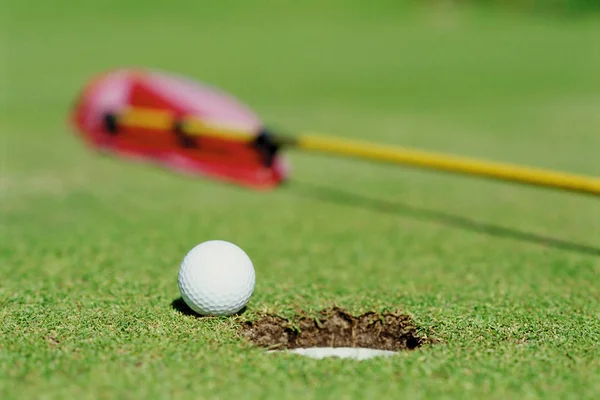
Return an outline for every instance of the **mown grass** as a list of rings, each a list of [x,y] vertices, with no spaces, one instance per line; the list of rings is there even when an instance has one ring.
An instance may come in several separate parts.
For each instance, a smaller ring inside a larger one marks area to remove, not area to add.
[[[323,2],[270,4],[266,2],[177,3],[99,1],[9,4],[8,34],[1,39],[7,54],[7,95],[3,98],[0,130],[3,146],[1,169],[0,398],[117,398],[350,397],[596,398],[600,390],[600,293],[597,282],[600,271],[600,204],[594,198],[361,162],[293,153],[293,182],[270,194],[256,193],[218,183],[181,177],[151,167],[100,157],[87,151],[65,125],[66,114],[83,83],[93,74],[118,65],[142,65],[187,74],[219,86],[241,97],[273,125],[293,129],[316,129],[340,135],[599,175],[600,55],[597,50],[600,22],[593,18],[578,21],[491,13],[472,9],[414,11],[399,3]],[[335,303],[354,312],[399,308],[412,315],[424,334],[437,336],[442,343],[392,358],[359,363],[336,360],[318,361],[267,354],[244,343],[236,334],[235,319],[196,319],[170,307],[179,296],[175,279],[179,261],[194,244],[216,238],[234,241],[247,251],[257,266],[257,288],[244,319],[265,311],[287,314],[297,309],[317,310]]]

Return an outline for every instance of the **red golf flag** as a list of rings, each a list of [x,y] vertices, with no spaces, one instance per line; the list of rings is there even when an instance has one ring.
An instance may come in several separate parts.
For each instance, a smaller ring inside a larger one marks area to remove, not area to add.
[[[131,108],[167,112],[171,115],[197,118],[209,124],[230,126],[247,133],[250,138],[257,136],[263,127],[259,118],[249,109],[233,97],[213,87],[183,77],[152,70],[140,69],[116,69],[93,77],[84,88],[70,116],[73,127],[90,147],[107,153],[133,159],[140,159],[160,164],[177,171],[205,176],[258,189],[271,189],[289,177],[289,168],[282,154],[276,154],[270,163],[266,164],[257,149],[246,142],[199,135],[192,138],[186,136],[174,126],[164,129],[159,129],[141,126],[111,127],[109,116],[119,114]]]

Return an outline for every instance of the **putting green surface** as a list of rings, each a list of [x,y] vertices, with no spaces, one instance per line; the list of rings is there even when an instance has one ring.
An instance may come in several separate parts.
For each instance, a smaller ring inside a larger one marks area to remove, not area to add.
[[[600,18],[567,19],[436,8],[417,11],[393,4],[366,6],[357,1],[301,2],[275,6],[267,2],[221,2],[208,6],[196,2],[120,1],[62,2],[12,2],[4,7],[0,45],[3,68],[0,123],[0,182],[0,398],[441,398],[596,398],[600,397],[600,203],[597,198],[358,161],[290,152],[294,176],[288,185],[269,193],[258,193],[210,181],[179,176],[154,167],[102,157],[87,150],[65,123],[69,108],[88,78],[111,67],[144,66],[184,74],[223,88],[245,101],[272,125],[293,130],[311,129],[336,135],[600,176]],[[391,358],[359,362],[267,354],[240,339],[235,324],[264,312],[291,314],[296,310],[315,311],[335,304],[354,313],[399,309],[411,315],[422,333],[441,341]],[[245,314],[236,318],[199,319],[171,308],[179,296],[176,280],[180,260],[193,245],[209,239],[228,239],[245,249],[256,265],[257,287]]]

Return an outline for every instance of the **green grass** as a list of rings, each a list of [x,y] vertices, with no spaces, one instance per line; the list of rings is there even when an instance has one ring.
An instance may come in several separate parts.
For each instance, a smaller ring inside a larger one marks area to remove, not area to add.
[[[215,84],[239,96],[276,127],[320,130],[340,135],[590,174],[600,176],[600,20],[596,17],[565,20],[467,10],[416,10],[396,2],[336,2],[222,2],[209,5],[184,0],[169,6],[153,1],[10,2],[5,8],[1,45],[5,70],[0,109],[0,180],[0,398],[377,398],[597,398],[600,394],[600,202],[592,198],[475,179],[292,152],[294,178],[290,185],[268,194],[182,177],[148,166],[99,157],[85,149],[64,123],[70,106],[84,82],[95,73],[117,66],[140,65],[181,73]],[[395,358],[368,361],[316,360],[266,354],[237,338],[234,319],[197,319],[170,308],[179,295],[175,279],[181,258],[195,243],[218,238],[235,242],[249,253],[257,269],[257,287],[244,319],[262,311],[317,310],[335,303],[354,312],[399,308],[411,314],[421,329],[442,342]]]

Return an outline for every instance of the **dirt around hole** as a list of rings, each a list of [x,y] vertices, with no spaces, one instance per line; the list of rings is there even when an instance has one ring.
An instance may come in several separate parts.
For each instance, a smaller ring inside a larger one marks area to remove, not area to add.
[[[416,327],[409,316],[397,312],[391,313],[381,313],[369,312],[357,317],[340,308],[336,307],[319,312],[316,316],[300,315],[289,319],[274,315],[265,315],[255,321],[248,321],[242,324],[242,335],[255,345],[271,349],[287,349],[317,347],[359,347],[394,351],[416,349],[425,343],[426,339],[416,336]]]

